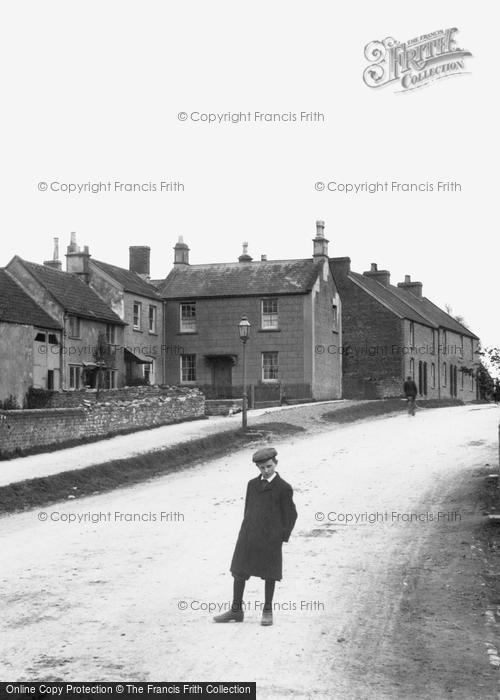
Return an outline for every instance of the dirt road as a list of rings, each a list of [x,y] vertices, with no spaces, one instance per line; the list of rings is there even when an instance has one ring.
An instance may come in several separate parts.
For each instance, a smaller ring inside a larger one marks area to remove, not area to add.
[[[1,518],[1,594],[0,678],[7,680],[78,680],[257,681],[258,698],[497,698],[497,680],[485,653],[484,607],[467,528],[482,514],[468,510],[461,499],[475,466],[494,462],[499,409],[493,406],[469,406],[419,412],[414,419],[404,415],[335,427],[331,431],[294,439],[280,446],[278,471],[294,486],[299,519],[289,544],[284,545],[284,581],[276,587],[275,626],[266,629],[259,624],[264,582],[251,578],[245,594],[247,612],[244,624],[214,625],[211,616],[229,604],[232,582],[228,567],[241,519],[246,481],[257,474],[248,450],[132,488],[80,500],[70,500],[45,511],[46,520],[36,511]],[[464,595],[477,587],[480,593],[473,599]]]

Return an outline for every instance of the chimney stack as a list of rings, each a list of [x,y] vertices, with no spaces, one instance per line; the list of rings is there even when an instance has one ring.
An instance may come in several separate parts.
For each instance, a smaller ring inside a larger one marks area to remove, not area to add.
[[[243,245],[243,250],[242,254],[238,257],[238,262],[243,263],[252,262],[253,258],[248,254],[248,242],[243,242],[242,247]]]
[[[338,281],[346,278],[350,271],[351,259],[348,257],[336,257],[330,259],[330,265],[331,269],[334,279]]]
[[[390,272],[387,270],[378,270],[378,267],[376,263],[371,263],[371,270],[363,272],[364,276],[374,279],[385,286],[389,286],[390,282]]]
[[[418,281],[411,281],[411,275],[405,275],[405,281],[397,284],[398,288],[401,288],[419,298],[422,298],[422,294],[423,284]]]
[[[62,263],[59,259],[59,238],[54,236],[54,242],[53,259],[44,261],[43,265],[60,271],[62,270]]]
[[[183,236],[179,236],[178,241],[174,247],[174,265],[181,266],[189,265],[189,247],[185,244],[183,240]]]
[[[146,246],[129,246],[129,270],[138,274],[144,279],[149,280],[150,278],[150,247]]]
[[[324,236],[325,221],[319,220],[316,223],[316,236],[313,240],[313,258],[318,259],[324,258],[328,259],[328,244],[329,242]]]
[[[66,272],[75,274],[81,278],[86,284],[90,284],[90,276],[89,263],[90,257],[89,248],[86,244],[82,252],[76,242],[76,233],[71,231],[70,243],[67,248],[66,259]]]

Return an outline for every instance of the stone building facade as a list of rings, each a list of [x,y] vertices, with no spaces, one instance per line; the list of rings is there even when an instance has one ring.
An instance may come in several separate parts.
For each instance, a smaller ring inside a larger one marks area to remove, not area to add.
[[[52,387],[48,386],[42,388],[64,389],[79,389],[83,387],[95,387],[99,375],[104,388],[119,386],[124,374],[123,360],[119,354],[101,353],[97,355],[97,349],[111,337],[115,338],[117,343],[123,345],[123,328],[125,324],[115,312],[92,290],[87,282],[76,274],[69,274],[60,270],[60,262],[55,260],[47,262],[58,263],[41,265],[26,261],[16,255],[5,268],[8,273],[33,301],[45,311],[61,330],[59,343],[48,347],[50,356],[57,357],[58,371]]]
[[[330,262],[332,273],[339,288],[343,304],[343,346],[339,349],[344,359],[343,372],[344,398],[381,398],[401,396],[404,379],[409,375],[416,381],[420,399],[457,398],[468,402],[477,398],[475,372],[477,368],[479,340],[476,335],[422,295],[422,283],[412,281],[410,276],[396,286],[391,284],[389,270],[379,270],[374,262],[370,269],[361,275],[350,270],[350,258],[332,258]]]
[[[45,312],[4,269],[0,270],[0,403],[8,402],[13,406],[23,407],[29,388],[56,389],[60,387],[60,376],[61,368],[59,351],[62,329],[61,325]]]
[[[247,243],[236,263],[190,265],[188,246],[181,239],[175,247],[174,268],[158,288],[165,301],[166,347],[179,348],[179,352],[165,355],[166,383],[203,386],[210,396],[213,388],[216,396],[236,396],[243,385],[243,346],[239,338],[238,324],[243,314],[251,324],[250,337],[246,345],[247,383],[264,397],[278,388],[281,399],[308,398],[321,399],[340,398],[342,394],[342,357],[321,350],[334,341],[340,345],[342,336],[340,298],[328,262],[328,251],[323,222],[318,222],[312,258],[290,260],[253,260],[247,251]]]
[[[81,261],[80,267],[87,266],[89,273],[89,284],[124,322],[123,345],[119,346],[114,339],[115,351],[121,355],[126,371],[119,386],[130,385],[140,382],[151,385],[160,384],[164,381],[163,352],[164,338],[164,317],[163,300],[153,285],[149,283],[150,275],[150,248],[146,246],[130,246],[129,251],[130,258],[129,270],[91,258]]]

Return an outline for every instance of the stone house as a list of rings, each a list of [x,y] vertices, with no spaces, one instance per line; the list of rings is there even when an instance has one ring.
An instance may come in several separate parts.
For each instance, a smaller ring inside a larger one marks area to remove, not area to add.
[[[27,393],[30,387],[48,389],[56,389],[60,386],[61,358],[59,351],[61,343],[62,326],[31,298],[5,269],[0,269],[0,402],[13,401],[18,407],[22,407]]]
[[[56,242],[55,259],[47,261],[42,265],[26,261],[16,255],[7,265],[6,271],[17,283],[54,321],[62,336],[58,349],[59,357],[58,371],[54,372],[52,380],[47,379],[47,387],[56,390],[73,390],[86,387],[95,388],[100,369],[104,388],[114,388],[124,383],[124,358],[118,353],[99,353],[97,348],[104,346],[112,340],[123,346],[123,321],[88,284],[88,277],[61,271],[61,263],[58,259]]]
[[[70,243],[67,249],[68,271],[87,277],[90,286],[124,322],[123,344],[119,345],[116,337],[108,339],[120,355],[125,366],[125,373],[118,386],[137,384],[142,382],[153,385],[163,383],[163,354],[164,337],[163,314],[163,300],[153,285],[149,283],[150,273],[150,248],[146,246],[133,246],[129,247],[130,263],[128,270],[111,264],[96,260],[90,256],[88,246],[81,251],[76,243],[76,235],[72,234]]]
[[[340,299],[328,261],[328,242],[324,235],[324,222],[318,222],[312,258],[286,260],[267,260],[265,255],[257,262],[248,254],[246,242],[237,262],[190,265],[189,248],[180,238],[175,247],[174,267],[158,289],[165,301],[165,346],[181,348],[179,352],[165,355],[165,382],[171,384],[199,385],[211,397],[240,397],[243,381],[242,344],[239,338],[238,325],[242,315],[246,315],[251,325],[250,338],[246,346],[248,384],[262,399],[305,398],[324,399],[339,398],[342,394],[342,358],[340,354],[330,354],[322,349],[334,343],[340,345],[342,336]]]
[[[330,265],[343,302],[343,346],[335,350],[343,354],[343,381],[345,398],[382,398],[402,395],[402,385],[405,378],[410,375],[417,384],[420,398],[457,398],[468,402],[477,398],[475,371],[477,367],[479,339],[474,333],[422,295],[422,283],[413,281],[409,275],[395,286],[390,283],[390,271],[378,269],[377,264],[373,263],[370,270],[361,274],[351,271],[349,258],[331,258]]]

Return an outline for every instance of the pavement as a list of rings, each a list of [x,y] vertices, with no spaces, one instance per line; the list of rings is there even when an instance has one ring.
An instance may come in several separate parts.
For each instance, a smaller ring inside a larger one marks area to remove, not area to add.
[[[82,445],[34,455],[26,456],[0,462],[0,487],[26,480],[84,468],[96,464],[163,449],[225,431],[237,429],[241,424],[241,413],[226,417],[215,416],[204,419],[174,424],[113,437]],[[318,406],[318,413],[349,405],[357,402],[342,400],[313,402],[313,403],[252,410],[248,412],[248,426],[261,421],[263,416],[269,416],[272,421],[294,414],[304,413],[304,408],[313,409]]]

